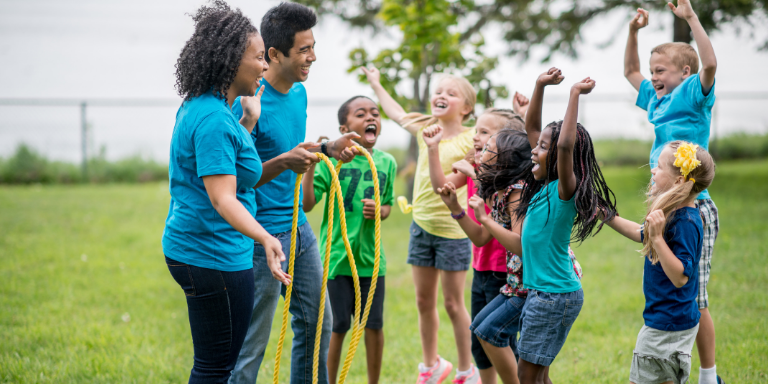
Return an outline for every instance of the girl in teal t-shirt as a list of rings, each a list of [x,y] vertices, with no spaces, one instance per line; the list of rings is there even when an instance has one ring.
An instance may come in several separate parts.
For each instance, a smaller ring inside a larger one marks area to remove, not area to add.
[[[577,123],[579,96],[593,91],[595,81],[587,78],[573,85],[570,91],[569,103],[563,120],[551,123],[541,130],[541,110],[545,86],[559,84],[564,78],[558,68],[552,68],[537,79],[526,120],[526,130],[532,149],[532,168],[525,181],[525,186],[518,205],[514,212],[517,220],[523,220],[520,248],[511,250],[523,255],[523,286],[529,290],[520,320],[519,361],[519,374],[521,383],[532,382],[545,373],[563,346],[568,334],[582,307],[583,297],[580,281],[571,264],[568,248],[571,241],[582,241],[588,237],[599,223],[598,212],[604,212],[608,220],[615,216],[615,198],[606,184],[596,160],[590,136],[583,126]]]

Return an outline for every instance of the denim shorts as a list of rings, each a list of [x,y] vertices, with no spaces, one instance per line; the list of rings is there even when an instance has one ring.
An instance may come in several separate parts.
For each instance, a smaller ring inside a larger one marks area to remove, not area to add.
[[[515,296],[509,297],[499,293],[496,298],[484,308],[474,319],[470,327],[474,335],[494,346],[501,348],[512,347],[514,353],[516,351],[516,338],[520,325],[520,319],[526,300],[526,299]]]
[[[530,289],[520,319],[520,339],[518,343],[518,348],[521,359],[534,364],[545,366],[550,366],[564,344],[571,328],[581,310],[584,300],[583,290],[566,293],[548,293]]]
[[[410,241],[409,245],[407,263],[415,266],[426,267],[431,267],[446,271],[465,271],[469,269],[472,253],[471,242],[468,238],[462,239],[450,239],[430,234],[413,222],[410,228]]]
[[[474,270],[471,292],[471,317],[473,321],[487,305],[488,305],[499,295],[500,289],[506,284],[507,272],[485,271]],[[471,339],[471,351],[478,369],[487,369],[493,366],[476,335],[472,332]],[[510,344],[515,354],[517,353],[515,343],[511,339]]]

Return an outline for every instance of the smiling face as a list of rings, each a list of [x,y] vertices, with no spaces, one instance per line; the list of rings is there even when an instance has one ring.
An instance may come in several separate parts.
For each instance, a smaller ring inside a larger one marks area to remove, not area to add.
[[[492,135],[487,141],[480,152],[479,161],[478,163],[481,164],[491,165],[495,164],[498,153],[496,142],[496,136]]]
[[[671,146],[666,146],[662,151],[659,157],[657,167],[651,170],[652,178],[651,195],[658,195],[670,189],[676,184],[684,181],[684,178],[677,167],[673,165],[675,160],[674,155],[674,151]]]
[[[655,52],[651,56],[650,62],[651,72],[651,82],[656,92],[657,98],[661,98],[665,95],[670,93],[687,78],[691,75],[691,69],[688,65],[681,68],[674,64],[669,56],[663,53]]]
[[[461,120],[472,111],[472,107],[467,104],[466,97],[462,93],[460,87],[454,79],[448,78],[441,80],[431,97],[431,107],[432,115],[440,119],[457,119]]]
[[[295,33],[294,44],[289,51],[289,56],[285,56],[278,50],[274,48],[269,49],[272,54],[272,60],[279,63],[281,77],[288,80],[293,83],[306,81],[308,78],[310,67],[316,59],[314,48],[315,42],[312,29]]]
[[[361,138],[353,139],[366,149],[371,149],[375,144],[380,133],[381,125],[381,117],[377,105],[370,99],[364,97],[360,97],[349,103],[347,115],[345,124],[341,125],[339,129],[342,134],[350,132],[356,132]]]
[[[473,144],[475,151],[475,162],[480,164],[482,155],[482,150],[490,138],[504,128],[505,122],[502,117],[489,113],[485,113],[478,118],[475,128],[476,132],[475,136],[473,138]]]
[[[543,180],[547,178],[548,171],[547,165],[549,150],[551,149],[552,135],[553,131],[552,128],[545,128],[541,133],[536,147],[532,150],[532,154],[531,158],[534,165],[532,169],[535,180]]]
[[[248,43],[231,86],[236,92],[238,96],[253,96],[257,91],[264,73],[270,67],[265,58],[265,47],[262,37],[258,34],[254,33],[249,36]]]

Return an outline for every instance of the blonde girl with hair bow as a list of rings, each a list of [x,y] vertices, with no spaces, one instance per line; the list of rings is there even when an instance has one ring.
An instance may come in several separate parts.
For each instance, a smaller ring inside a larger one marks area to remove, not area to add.
[[[707,151],[697,145],[682,141],[674,141],[666,145],[659,156],[658,166],[651,171],[653,176],[648,192],[648,212],[642,225],[617,216],[607,223],[618,232],[630,239],[643,244],[642,253],[645,257],[643,287],[646,303],[643,315],[645,323],[638,335],[630,372],[630,382],[635,383],[687,382],[691,367],[691,351],[698,332],[700,315],[696,299],[699,291],[699,262],[703,245],[703,223],[695,201],[698,195],[710,186],[715,176],[715,163]]]
[[[439,150],[439,165],[444,175],[451,174],[453,164],[463,159],[473,147],[474,130],[463,125],[472,117],[476,101],[476,91],[465,78],[449,75],[441,76],[430,97],[431,115],[420,113],[407,113],[382,86],[378,68],[362,68],[386,115],[417,138],[419,152],[413,190],[413,222],[410,228],[410,239],[407,263],[411,264],[416,295],[423,360],[418,369],[417,384],[440,383],[450,375],[453,365],[438,355],[438,332],[439,322],[437,306],[438,288],[442,284],[445,308],[452,323],[457,350],[458,364],[454,383],[472,384],[480,381],[478,369],[471,364],[470,317],[464,302],[464,286],[471,259],[471,243],[455,219],[463,217],[464,213],[451,219],[451,212],[433,188],[430,177],[429,150]],[[442,134],[439,144],[430,149],[425,142],[424,132],[436,125],[440,127]],[[457,192],[459,201],[467,202],[467,192],[463,186]]]

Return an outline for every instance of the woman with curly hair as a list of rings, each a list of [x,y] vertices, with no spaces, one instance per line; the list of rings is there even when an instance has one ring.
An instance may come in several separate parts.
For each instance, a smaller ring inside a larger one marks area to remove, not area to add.
[[[253,260],[254,239],[267,249],[267,257],[278,263],[285,258],[279,241],[270,235],[254,218],[256,211],[254,189],[262,175],[262,165],[250,135],[261,112],[260,93],[256,94],[263,74],[267,69],[264,42],[251,22],[239,9],[233,10],[223,1],[213,1],[210,5],[200,7],[192,17],[195,23],[195,32],[186,43],[176,64],[177,90],[184,100],[177,113],[171,144],[169,167],[170,206],[162,241],[167,266],[172,276],[185,292],[194,349],[194,363],[189,379],[189,383],[225,383],[230,376],[247,331],[254,299]],[[230,109],[238,96],[244,113],[241,119],[237,119]],[[283,274],[275,277],[288,284],[290,276]]]

